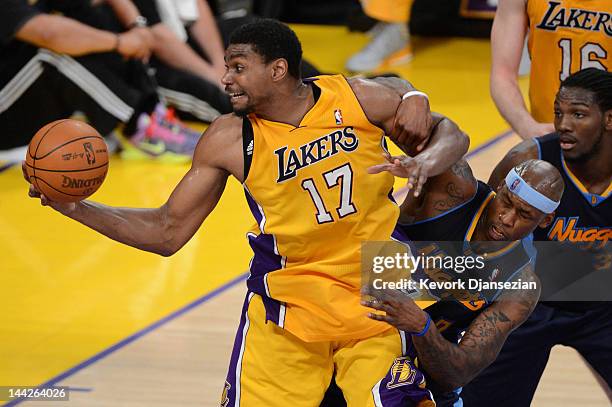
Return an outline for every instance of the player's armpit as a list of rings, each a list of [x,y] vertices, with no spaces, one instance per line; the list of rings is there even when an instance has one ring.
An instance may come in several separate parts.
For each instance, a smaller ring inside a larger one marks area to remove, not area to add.
[[[500,184],[505,178],[508,173],[512,168],[521,163],[530,159],[538,159],[539,157],[537,143],[535,140],[529,139],[524,141],[523,141],[511,149],[497,165],[492,172],[488,181],[488,185],[495,190],[497,189]]]

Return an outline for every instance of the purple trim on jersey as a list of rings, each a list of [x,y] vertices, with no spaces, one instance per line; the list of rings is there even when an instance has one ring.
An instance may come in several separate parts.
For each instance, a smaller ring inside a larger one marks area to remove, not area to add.
[[[268,293],[265,279],[267,274],[273,271],[281,269],[283,265],[283,257],[276,253],[274,236],[263,232],[258,235],[249,235],[248,240],[254,254],[250,267],[250,274],[247,280],[247,286],[249,290],[261,296],[263,301],[266,312],[266,321],[271,321],[280,326],[284,325],[281,320],[281,303],[271,298]],[[250,209],[258,224],[261,226],[264,215],[261,211],[259,206],[245,187],[245,195]]]
[[[262,296],[264,307],[266,311],[266,321],[273,321],[276,325],[281,326],[284,324],[284,321],[281,321],[281,314],[280,316],[281,305],[282,305],[280,301],[270,298],[271,297]]]
[[[396,225],[396,226],[392,233],[391,237],[396,240],[407,243],[409,243],[409,240],[401,228]]]
[[[404,244],[409,246],[412,252],[413,253],[417,253],[417,249],[413,242],[411,241],[405,233],[400,224],[396,224],[396,225],[393,232],[392,233],[391,238],[401,242]]]
[[[262,220],[264,215],[260,212],[259,207],[255,200],[245,188],[245,196],[249,207],[258,225],[261,225]]]
[[[247,313],[252,293],[247,292],[245,300],[242,308],[240,321],[235,338],[226,380],[224,393],[225,395],[220,403],[222,407],[236,406],[236,391],[238,384],[237,372],[241,370],[242,355],[244,350],[244,342],[248,328],[249,323]]]
[[[248,240],[254,254],[250,268],[250,274],[247,283],[247,287],[252,291],[262,296],[268,296],[265,285],[265,277],[268,273],[282,268],[282,256],[275,254],[274,246],[274,239],[272,235],[262,233],[257,236],[249,235]]]
[[[397,203],[393,195],[394,190],[392,187],[388,194],[388,198],[394,203],[397,205]]]

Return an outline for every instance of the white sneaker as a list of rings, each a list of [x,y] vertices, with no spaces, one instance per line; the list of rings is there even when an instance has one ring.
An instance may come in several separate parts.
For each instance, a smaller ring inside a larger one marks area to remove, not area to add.
[[[406,23],[389,23],[379,22],[369,31],[372,35],[372,39],[363,49],[349,59],[346,64],[347,70],[355,72],[371,71],[385,64],[390,66],[408,62],[412,59],[412,52],[410,46],[409,35]]]
[[[25,160],[26,154],[28,147],[27,145],[23,146],[17,147],[11,149],[5,150],[0,150],[0,166],[8,162],[15,163],[19,163],[23,160]]]

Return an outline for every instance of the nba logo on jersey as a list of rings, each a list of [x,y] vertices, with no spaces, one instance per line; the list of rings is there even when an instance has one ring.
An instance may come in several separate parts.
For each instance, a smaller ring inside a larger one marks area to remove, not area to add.
[[[343,120],[342,113],[340,109],[336,109],[334,112],[334,114],[336,125],[341,125],[343,124]]]

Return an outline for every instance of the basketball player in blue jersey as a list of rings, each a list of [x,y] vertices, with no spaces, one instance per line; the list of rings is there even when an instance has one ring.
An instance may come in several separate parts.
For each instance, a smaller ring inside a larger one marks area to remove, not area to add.
[[[610,273],[612,225],[612,73],[590,68],[571,75],[562,82],[554,103],[554,133],[520,143],[509,152],[491,174],[489,185],[497,185],[509,168],[524,160],[538,158],[554,165],[562,174],[566,187],[561,202],[549,227],[534,231],[534,240],[567,242],[554,256],[538,256],[536,274],[544,274],[548,269],[560,273],[574,262],[575,252],[581,246],[588,245],[598,249],[602,257],[600,265],[605,273]],[[530,318],[510,336],[496,361],[464,389],[462,395],[466,407],[479,406],[526,406],[530,404],[547,361],[552,347],[558,344],[574,347],[602,378],[609,395],[612,382],[612,308],[609,302],[569,302],[545,302],[538,304]],[[582,263],[578,269],[585,274],[595,271]],[[521,377],[508,386],[508,377]],[[548,287],[543,284],[543,299]]]
[[[468,164],[462,159],[448,171],[427,180],[423,187],[423,193],[416,197],[411,192],[402,205],[399,222],[400,228],[417,248],[430,246],[430,242],[471,242],[469,249],[484,256],[484,267],[471,276],[487,281],[503,282],[508,281],[532,282],[538,280],[533,273],[534,254],[530,238],[535,229],[548,227],[554,216],[554,211],[563,193],[564,184],[558,170],[550,164],[539,160],[529,160],[513,168],[497,187],[497,194],[485,183],[474,178]],[[437,406],[454,406],[459,399],[458,391],[454,391],[467,383],[494,360],[508,335],[527,319],[535,306],[540,292],[538,288],[514,291],[486,290],[462,293],[462,299],[441,300],[422,310],[413,300],[404,295],[390,293],[391,298],[366,302],[372,308],[385,311],[387,315],[371,314],[371,318],[387,322],[404,331],[419,333],[412,336],[412,357],[418,357],[418,366],[423,370]],[[373,172],[387,170],[398,176],[407,176],[401,162],[412,158],[397,158],[397,162],[374,166]],[[462,251],[452,251],[453,245],[445,244],[446,254],[463,255]],[[492,254],[491,245],[506,247]],[[437,277],[426,270],[424,276],[433,279]],[[489,256],[482,253],[485,246]]]
[[[394,180],[391,174],[368,175],[368,168],[378,163],[385,149],[385,133],[407,151],[419,151],[410,171],[416,189],[428,177],[443,173],[467,151],[468,139],[450,120],[434,114],[432,119],[426,98],[403,81],[347,79],[340,75],[320,76],[305,82],[300,79],[301,44],[289,27],[272,20],[258,20],[235,30],[226,53],[227,72],[222,79],[235,111],[214,121],[200,140],[191,167],[162,207],[149,209],[112,207],[90,201],[71,203],[51,202],[31,185],[29,194],[61,213],[117,241],[143,250],[169,257],[187,243],[218,202],[230,174],[244,185],[246,198],[256,221],[247,236],[254,253],[247,283],[248,290],[221,401],[222,406],[312,407],[319,404],[334,372],[349,404],[361,407],[373,407],[376,401],[371,390],[395,359],[403,357],[405,335],[386,324],[368,319],[360,302],[361,273],[360,248],[363,241],[392,239],[400,209],[390,195]],[[431,406],[429,391],[415,385],[414,405]],[[391,401],[383,406],[400,406]]]

